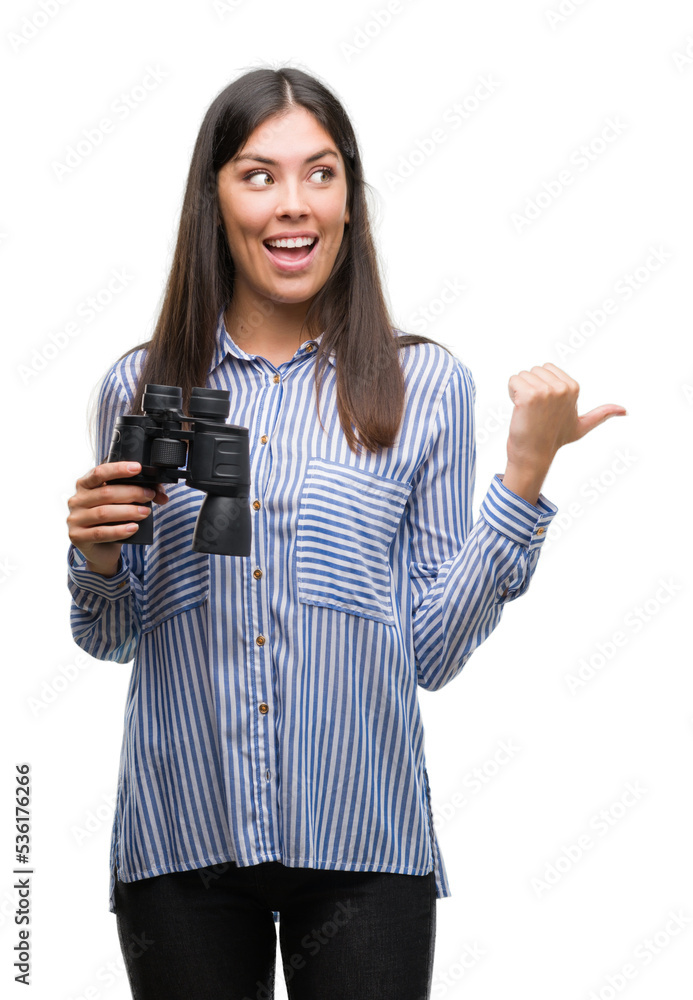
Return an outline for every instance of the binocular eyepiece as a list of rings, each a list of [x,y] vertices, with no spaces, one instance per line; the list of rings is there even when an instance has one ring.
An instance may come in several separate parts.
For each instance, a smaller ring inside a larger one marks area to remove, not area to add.
[[[197,517],[191,547],[192,551],[235,556],[249,556],[251,551],[251,520],[248,502],[250,475],[248,428],[227,424],[230,407],[230,391],[196,387],[192,389],[188,417],[182,411],[182,392],[181,387],[147,384],[143,396],[142,415],[126,415],[117,417],[107,462],[129,461],[141,463],[141,471],[134,476],[110,480],[114,484],[134,484],[155,488],[158,483],[174,483],[183,478],[190,487],[206,493]],[[151,514],[140,523],[136,532],[126,540],[128,544],[153,544],[153,518]],[[192,430],[182,430],[182,421],[191,422]]]

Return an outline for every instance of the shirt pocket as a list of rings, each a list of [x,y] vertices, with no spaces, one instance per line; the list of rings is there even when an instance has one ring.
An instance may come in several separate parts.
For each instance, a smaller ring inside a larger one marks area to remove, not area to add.
[[[392,576],[390,560],[390,548],[413,486],[356,468],[314,458],[309,461],[299,503],[296,562],[299,603],[326,607],[392,625],[395,621],[392,602]]]
[[[153,543],[142,547],[144,551],[142,632],[147,632],[171,617],[206,602],[209,594],[209,554],[192,551],[193,532],[199,511],[206,494],[191,488],[185,483],[163,485],[170,499],[164,505],[152,504],[153,530]]]

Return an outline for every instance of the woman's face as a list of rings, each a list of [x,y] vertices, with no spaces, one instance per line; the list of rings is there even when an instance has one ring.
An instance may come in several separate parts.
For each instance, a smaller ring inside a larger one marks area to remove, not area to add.
[[[345,225],[349,219],[344,161],[332,138],[309,112],[299,106],[283,116],[270,117],[252,133],[244,147],[218,171],[218,191],[221,215],[236,272],[234,291],[252,292],[276,302],[299,303],[312,299],[326,282],[341,244]],[[268,239],[314,236],[313,244],[291,249],[269,248]]]

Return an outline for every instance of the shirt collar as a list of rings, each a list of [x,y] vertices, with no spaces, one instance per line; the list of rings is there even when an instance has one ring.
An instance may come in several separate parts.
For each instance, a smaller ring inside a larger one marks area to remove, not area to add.
[[[250,360],[250,356],[245,352],[233,341],[225,327],[224,316],[226,306],[222,306],[218,315],[217,326],[215,338],[215,350],[208,373],[211,374],[222,362],[227,354],[246,360]],[[328,357],[329,362],[336,368],[336,352],[333,348]],[[320,335],[309,342],[319,345],[324,335],[324,331]]]

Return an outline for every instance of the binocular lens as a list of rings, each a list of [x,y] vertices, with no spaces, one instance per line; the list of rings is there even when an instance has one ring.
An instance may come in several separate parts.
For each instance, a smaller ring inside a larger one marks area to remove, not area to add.
[[[230,412],[229,392],[225,390],[218,390],[201,387],[194,387],[191,391],[191,396],[188,408],[191,415],[197,418],[217,419],[225,422]]]
[[[178,387],[153,384],[147,383],[143,394],[142,407],[143,412],[148,413],[159,412],[174,409],[180,409],[182,406],[182,390]]]

